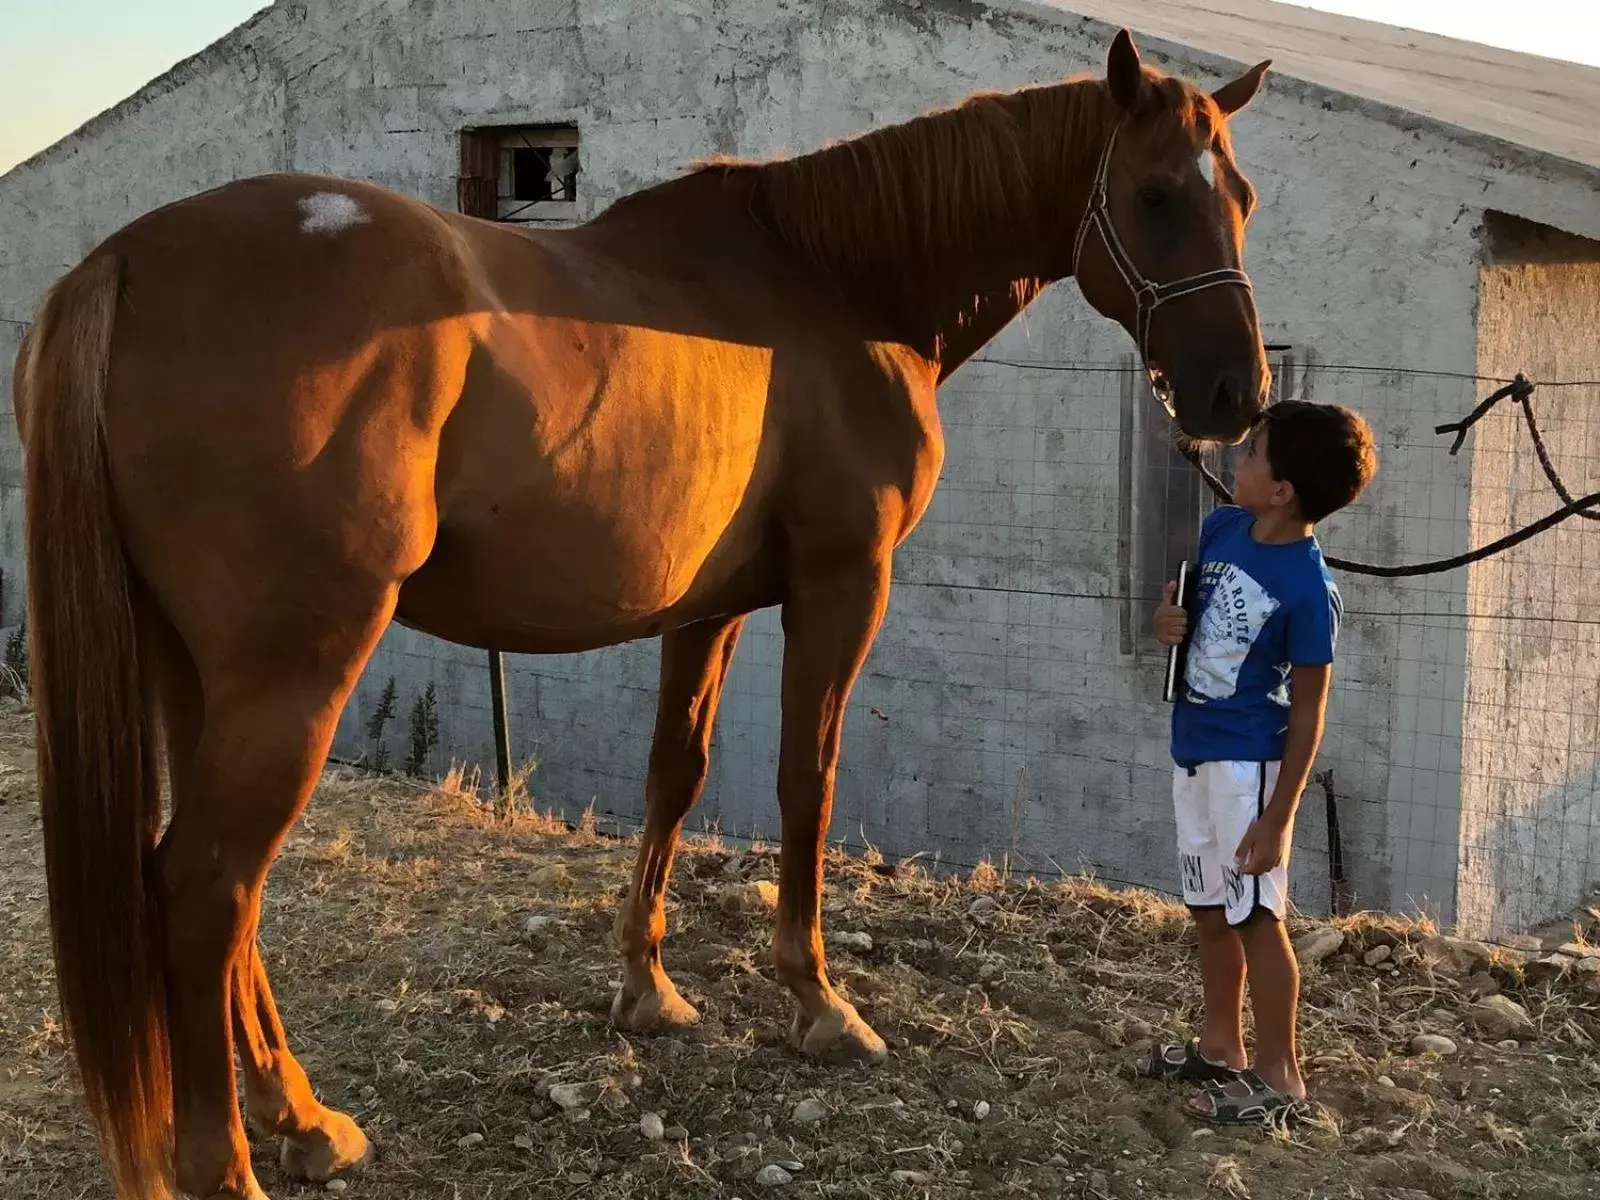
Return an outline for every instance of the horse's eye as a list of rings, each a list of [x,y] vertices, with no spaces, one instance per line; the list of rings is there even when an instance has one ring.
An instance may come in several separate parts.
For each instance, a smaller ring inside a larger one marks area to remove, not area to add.
[[[1137,192],[1138,198],[1145,207],[1152,209],[1162,209],[1168,204],[1170,196],[1167,189],[1158,185],[1149,184],[1140,186]]]

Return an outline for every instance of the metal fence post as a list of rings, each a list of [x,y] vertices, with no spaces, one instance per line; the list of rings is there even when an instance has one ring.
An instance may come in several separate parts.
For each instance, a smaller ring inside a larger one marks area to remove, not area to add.
[[[503,795],[508,795],[512,774],[503,654],[497,650],[490,650],[488,654],[491,698],[495,744],[498,790]]]

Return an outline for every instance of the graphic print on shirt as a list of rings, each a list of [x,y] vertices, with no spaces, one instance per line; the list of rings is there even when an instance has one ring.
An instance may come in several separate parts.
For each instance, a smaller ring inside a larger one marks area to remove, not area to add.
[[[1200,591],[1205,597],[1188,655],[1185,681],[1192,701],[1225,700],[1235,693],[1241,668],[1268,620],[1279,607],[1279,602],[1237,564],[1225,562],[1208,562],[1203,566]]]

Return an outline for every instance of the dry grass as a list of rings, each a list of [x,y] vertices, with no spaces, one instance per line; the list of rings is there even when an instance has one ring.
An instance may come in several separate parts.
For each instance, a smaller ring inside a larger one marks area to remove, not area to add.
[[[330,771],[314,806],[290,838],[269,889],[262,942],[291,1036],[325,1101],[352,1113],[379,1144],[382,1158],[344,1194],[369,1200],[598,1196],[754,1197],[775,1191],[752,1182],[763,1164],[801,1163],[786,1191],[798,1196],[1248,1197],[1252,1200],[1572,1197],[1594,1195],[1600,1148],[1597,992],[1575,979],[1529,987],[1510,958],[1493,971],[1540,1025],[1538,1040],[1510,1053],[1476,1041],[1456,1023],[1460,983],[1409,946],[1427,930],[1371,914],[1343,921],[1351,952],[1393,943],[1398,974],[1376,973],[1349,954],[1305,972],[1304,1046],[1322,1113],[1294,1128],[1197,1134],[1181,1112],[1183,1093],[1133,1082],[1126,1064],[1150,1038],[1185,1035],[1199,1004],[1184,913],[1152,894],[1114,892],[1089,881],[1044,885],[991,869],[960,879],[839,857],[830,865],[829,928],[871,934],[871,951],[833,951],[834,974],[892,1045],[889,1064],[872,1070],[819,1067],[798,1059],[783,1042],[791,1008],[768,968],[769,915],[743,899],[752,882],[776,877],[773,853],[693,844],[680,859],[666,962],[705,1018],[688,1037],[650,1040],[617,1034],[605,1017],[616,972],[608,938],[633,848],[508,806],[485,805],[462,774],[433,790]],[[5,1200],[107,1196],[75,1099],[53,1006],[26,717],[0,717],[0,1172]],[[268,1147],[257,1146],[257,1172],[275,1200],[323,1194],[283,1178]],[[1409,1039],[1422,1030],[1447,1032],[1463,1046],[1454,1059],[1411,1057]],[[561,1081],[594,1086],[582,1118],[562,1114],[547,1095]],[[791,1115],[802,1099],[821,1100],[827,1115],[802,1126]],[[639,1129],[644,1113],[660,1114],[668,1136],[653,1143]]]

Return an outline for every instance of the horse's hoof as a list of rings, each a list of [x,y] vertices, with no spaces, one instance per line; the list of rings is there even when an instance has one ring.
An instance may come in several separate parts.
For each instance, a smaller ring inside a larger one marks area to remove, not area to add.
[[[372,1150],[367,1137],[350,1117],[332,1110],[327,1110],[325,1122],[321,1127],[293,1137],[285,1136],[281,1145],[280,1162],[282,1169],[292,1177],[313,1182],[324,1182],[337,1176],[354,1172],[371,1160]]]
[[[699,1022],[699,1014],[695,1007],[683,998],[669,979],[663,976],[655,988],[632,997],[625,986],[618,989],[611,1008],[611,1021],[618,1029],[643,1034],[661,1034],[688,1029]]]
[[[211,1194],[206,1200],[271,1200],[261,1188],[257,1182],[252,1178],[244,1190],[228,1190]]]
[[[791,1043],[808,1057],[819,1061],[876,1065],[886,1060],[888,1052],[885,1042],[859,1015],[853,1006],[841,999],[835,999],[837,1007],[831,1008],[814,1020],[808,1020],[803,1012],[797,1013],[790,1034]]]

